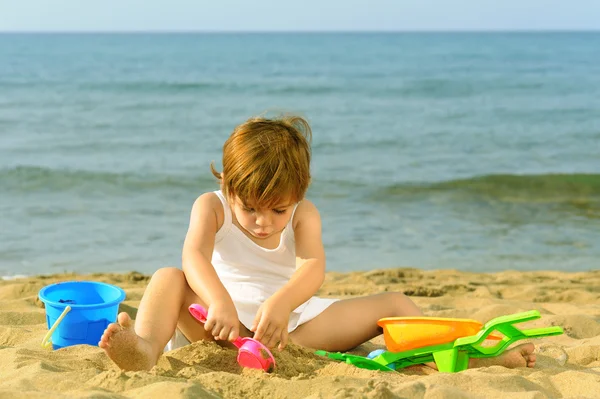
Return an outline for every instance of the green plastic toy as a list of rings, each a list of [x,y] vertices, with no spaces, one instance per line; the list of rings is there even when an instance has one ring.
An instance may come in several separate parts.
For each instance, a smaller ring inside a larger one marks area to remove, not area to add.
[[[563,329],[558,326],[522,330],[514,326],[515,324],[540,318],[540,313],[535,310],[531,311],[498,317],[487,322],[477,334],[456,339],[452,342],[418,348],[401,352],[394,352],[386,351],[372,359],[356,355],[341,353],[335,353],[323,351],[316,351],[316,354],[345,362],[361,368],[372,370],[392,371],[413,365],[421,364],[434,361],[440,372],[456,372],[468,369],[469,358],[486,358],[500,355],[507,347],[518,340],[558,335],[563,334]],[[482,346],[483,341],[495,330],[504,335],[495,346]]]

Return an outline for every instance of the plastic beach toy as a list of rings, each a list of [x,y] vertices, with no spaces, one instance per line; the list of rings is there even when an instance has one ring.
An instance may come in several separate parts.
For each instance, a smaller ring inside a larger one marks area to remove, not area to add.
[[[473,335],[480,331],[483,324],[475,320],[467,319],[439,318],[429,317],[394,317],[380,319],[377,324],[383,328],[385,345],[391,352],[400,352],[425,346],[441,344],[451,342],[458,338]],[[493,336],[491,338],[499,339],[499,337]]]
[[[246,337],[239,337],[232,342],[238,349],[237,361],[240,366],[249,368],[260,369],[269,372],[273,370],[275,366],[275,360],[272,354],[267,347],[255,339]],[[202,323],[206,323],[207,312],[205,308],[198,304],[193,304],[189,306],[189,311],[192,315],[195,318]]]
[[[73,281],[58,283],[46,286],[39,291],[39,299],[45,304],[46,317],[49,330],[42,340],[42,346],[57,349],[78,344],[97,345],[104,331],[109,324],[116,321],[119,305],[125,298],[125,292],[119,287],[105,283],[88,281]]]
[[[396,352],[389,350],[377,355],[372,359],[360,356],[341,353],[332,353],[324,351],[317,351],[316,354],[343,361],[361,368],[386,371],[429,362],[435,362],[439,371],[444,372],[456,372],[466,370],[470,358],[486,358],[500,355],[507,347],[518,340],[558,335],[563,333],[562,327],[557,326],[522,330],[513,325],[515,324],[540,318],[540,313],[535,310],[531,311],[498,317],[486,323],[476,334],[460,337],[450,342],[435,344],[437,337],[429,341],[425,340],[425,346],[400,352]],[[497,341],[496,345],[486,346],[481,344],[492,337],[491,332],[498,332],[502,334],[501,338],[496,336]],[[456,333],[455,329],[449,328],[444,338],[453,337]],[[457,323],[457,319],[445,319],[447,323],[446,327]],[[421,342],[417,331],[412,331],[413,337]],[[444,318],[435,320],[444,326]],[[426,330],[427,324],[420,327]],[[393,340],[400,338],[394,335]]]

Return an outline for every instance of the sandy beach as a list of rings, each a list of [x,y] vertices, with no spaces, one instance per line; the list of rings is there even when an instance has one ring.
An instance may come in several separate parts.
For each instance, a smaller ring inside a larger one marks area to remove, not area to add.
[[[275,354],[278,366],[272,374],[238,367],[233,350],[224,349],[214,343],[200,342],[166,353],[151,372],[121,372],[97,346],[75,346],[56,351],[41,348],[40,341],[47,330],[43,305],[36,295],[43,286],[59,281],[78,280],[102,281],[121,286],[128,296],[120,308],[134,316],[149,277],[138,273],[80,275],[66,274],[0,281],[0,398],[185,398],[208,397],[239,398],[528,398],[600,398],[600,271],[570,273],[549,271],[533,272],[470,273],[451,270],[422,271],[415,269],[399,268],[350,273],[329,273],[319,295],[327,297],[348,297],[387,291],[401,291],[412,297],[428,316],[470,318],[484,322],[498,316],[536,309],[543,318],[522,324],[527,327],[563,326],[565,335],[536,339],[537,364],[535,368],[508,369],[496,366],[468,370],[454,374],[440,373],[426,367],[418,367],[392,372],[369,371],[314,355],[312,351],[291,345],[283,352]],[[381,336],[355,349],[353,353],[364,355],[385,345]]]

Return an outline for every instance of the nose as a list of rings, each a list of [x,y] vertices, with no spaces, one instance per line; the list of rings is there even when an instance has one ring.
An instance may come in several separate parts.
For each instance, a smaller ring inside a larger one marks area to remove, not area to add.
[[[256,215],[256,225],[261,227],[265,227],[270,225],[270,217],[269,217],[267,212],[257,212]]]

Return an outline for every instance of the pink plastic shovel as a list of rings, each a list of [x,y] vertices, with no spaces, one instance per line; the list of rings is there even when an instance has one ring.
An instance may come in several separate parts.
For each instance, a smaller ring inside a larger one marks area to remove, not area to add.
[[[275,366],[275,360],[272,354],[267,347],[258,341],[252,338],[243,337],[239,337],[232,342],[238,349],[237,361],[240,366],[249,368],[260,369],[269,372],[273,370]],[[198,304],[193,304],[189,306],[189,311],[193,317],[202,323],[206,323],[207,312],[205,308]]]

